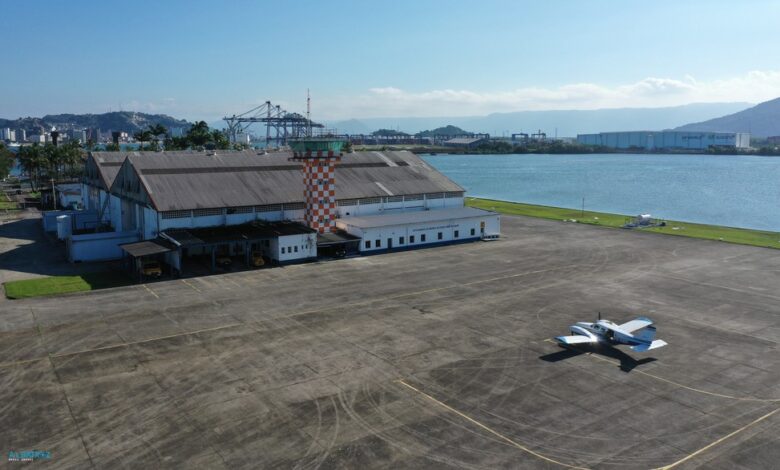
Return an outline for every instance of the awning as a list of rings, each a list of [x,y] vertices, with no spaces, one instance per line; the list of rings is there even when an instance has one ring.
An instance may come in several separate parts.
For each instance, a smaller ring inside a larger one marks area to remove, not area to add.
[[[361,239],[359,237],[340,231],[338,232],[328,232],[317,235],[317,246],[320,247],[335,246],[350,243],[359,243]]]
[[[121,248],[131,256],[135,258],[165,253],[169,252],[174,250],[174,246],[166,240],[161,238],[119,245]]]

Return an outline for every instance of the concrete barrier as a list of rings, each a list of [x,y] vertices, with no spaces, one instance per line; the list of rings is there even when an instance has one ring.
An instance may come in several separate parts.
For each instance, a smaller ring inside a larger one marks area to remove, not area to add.
[[[67,254],[70,262],[78,262],[101,261],[121,259],[124,255],[124,251],[118,246],[122,244],[135,242],[140,240],[140,234],[136,231],[129,231],[125,232],[106,232],[76,235],[71,235],[67,240]]]
[[[72,230],[76,231],[78,230],[93,229],[98,226],[98,215],[96,211],[79,211],[64,210],[60,211],[47,211],[42,214],[42,219],[43,227],[45,232],[57,232],[57,216],[67,215],[71,218],[72,226]]]

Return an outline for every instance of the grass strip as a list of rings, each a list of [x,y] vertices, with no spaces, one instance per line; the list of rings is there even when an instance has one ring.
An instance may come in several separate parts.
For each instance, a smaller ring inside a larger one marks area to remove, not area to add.
[[[626,215],[553,207],[478,198],[467,198],[466,205],[473,207],[495,211],[503,214],[525,216],[564,221],[569,221],[612,228],[621,228],[632,218]],[[731,243],[780,249],[780,232],[775,232],[693,223],[678,221],[666,220],[666,226],[641,228],[635,230],[679,236],[720,241]]]
[[[80,292],[119,286],[129,285],[133,283],[131,279],[123,273],[110,271],[71,276],[56,276],[25,280],[7,282],[4,284],[6,297],[10,299],[17,299]]]

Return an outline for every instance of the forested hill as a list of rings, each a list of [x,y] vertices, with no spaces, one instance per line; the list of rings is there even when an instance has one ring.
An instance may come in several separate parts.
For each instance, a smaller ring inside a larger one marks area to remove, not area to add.
[[[780,97],[772,100],[760,103],[757,105],[739,112],[701,122],[689,124],[677,128],[674,130],[689,131],[718,132],[749,132],[752,136],[762,138],[780,135]]]
[[[0,119],[0,128],[25,129],[29,132],[35,132],[41,130],[50,130],[52,126],[60,129],[83,128],[98,128],[104,131],[112,130],[132,133],[146,128],[150,125],[160,124],[168,128],[189,128],[191,124],[185,120],[180,120],[164,114],[150,114],[126,111],[98,114],[65,114],[47,115],[40,118],[30,117],[15,119]]]

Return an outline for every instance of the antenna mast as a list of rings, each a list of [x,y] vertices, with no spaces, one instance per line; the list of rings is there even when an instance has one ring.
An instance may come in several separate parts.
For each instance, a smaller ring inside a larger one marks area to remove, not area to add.
[[[306,116],[307,120],[307,135],[312,138],[312,131],[310,115],[310,93],[308,87],[307,90],[307,112]]]

